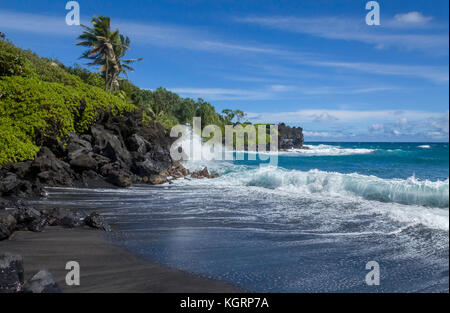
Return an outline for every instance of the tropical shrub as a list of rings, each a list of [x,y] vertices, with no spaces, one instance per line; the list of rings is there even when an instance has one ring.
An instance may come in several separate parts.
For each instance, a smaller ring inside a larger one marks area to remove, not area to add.
[[[30,63],[21,50],[17,48],[9,42],[5,41],[0,41],[0,76],[28,76],[32,75],[33,71],[32,67]]]
[[[2,122],[0,126],[2,140],[0,142],[0,165],[7,162],[32,159],[38,150],[35,136],[37,130],[43,135],[62,139],[72,132],[83,132],[96,122],[102,112],[110,112],[115,115],[134,110],[135,106],[105,92],[101,89],[81,83],[77,88],[67,85],[42,81],[37,78],[13,77],[1,77],[0,82],[0,118]]]

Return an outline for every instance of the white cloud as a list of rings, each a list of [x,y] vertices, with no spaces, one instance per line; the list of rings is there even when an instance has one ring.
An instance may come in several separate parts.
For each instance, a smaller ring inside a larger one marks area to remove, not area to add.
[[[315,122],[332,122],[340,120],[336,117],[332,115],[331,116],[328,112],[324,112],[318,115],[312,115],[312,118],[313,116]]]
[[[269,87],[271,88],[270,89],[276,92],[283,92],[295,90],[298,89],[294,86],[282,85],[273,85]]]
[[[430,53],[443,53],[448,54],[448,34],[440,34],[430,33],[426,34],[420,33],[413,34],[407,33],[392,33],[389,29],[392,24],[397,25],[400,23],[418,24],[426,22],[428,18],[417,12],[412,12],[407,14],[397,16],[397,19],[394,18],[395,23],[389,22],[376,29],[368,27],[362,20],[338,17],[282,17],[278,16],[272,17],[253,17],[235,18],[237,22],[247,23],[288,32],[305,34],[328,39],[360,42],[371,45],[377,48],[395,47],[410,50],[418,50]]]
[[[297,67],[276,66],[264,64],[252,64],[251,66],[261,69],[268,74],[277,77],[284,77],[294,79],[302,77],[318,78],[319,76],[316,72],[315,76],[312,72],[305,72],[305,65],[310,66],[330,68],[345,69],[355,72],[361,72],[371,74],[387,76],[398,76],[423,79],[440,84],[449,82],[449,66],[406,65],[362,62],[355,62],[333,61],[333,58],[322,57],[321,59],[312,56],[306,57],[300,57],[293,54],[284,58],[301,66]],[[398,88],[390,86],[379,86],[371,88],[354,88],[354,93],[360,93],[398,89]],[[330,87],[322,87],[311,89],[308,88],[311,94],[317,91],[322,92],[330,89]],[[330,91],[337,94],[341,88]]]
[[[403,117],[399,119],[396,124],[400,127],[402,128],[407,126],[408,124],[408,119],[407,117]]]
[[[411,12],[401,14],[397,14],[394,16],[394,20],[400,25],[422,25],[426,24],[432,20],[434,18],[425,16],[422,13],[415,11]]]
[[[277,85],[271,87],[272,90],[277,91],[294,91],[300,94],[313,96],[318,95],[352,95],[359,94],[372,93],[386,91],[398,90],[400,88],[389,86],[370,87],[350,86],[322,86],[318,87],[314,86],[304,86],[300,87],[292,86]]]
[[[114,25],[123,32],[129,35],[133,42],[140,44],[148,44],[156,46],[173,47],[180,47],[191,50],[212,51],[226,53],[241,53],[239,52],[281,55],[284,51],[269,47],[234,43],[218,40],[213,35],[201,28],[151,23],[136,23],[112,18]],[[81,27],[77,26],[68,26],[65,22],[65,18],[49,16],[9,11],[0,11],[0,28],[4,30],[10,30],[41,34],[61,36],[69,36],[75,39],[81,33]],[[89,21],[85,20],[81,24],[89,24]]]
[[[441,116],[436,118],[433,118],[430,120],[431,126],[435,128],[441,132],[447,134],[448,136],[449,132],[449,111],[448,111]]]
[[[217,100],[263,100],[271,98],[272,94],[266,91],[239,89],[213,88],[171,88],[170,90],[181,95],[181,96],[193,98],[202,98],[210,101]]]
[[[419,138],[424,139],[443,140],[448,138],[448,111],[442,115],[442,113],[434,114],[431,117],[424,114],[422,118],[417,116],[411,121],[412,116],[408,117],[404,116],[396,121],[386,121],[382,123],[378,123],[372,124],[369,128],[369,133],[376,134],[384,133],[387,136],[405,136],[416,139]],[[399,112],[400,115],[404,115],[404,112]]]
[[[370,129],[369,127],[370,132],[379,132],[384,131],[384,125],[382,124],[377,123],[372,125],[371,125]]]
[[[376,122],[390,122],[395,124],[400,118],[406,118],[409,120],[420,120],[438,118],[442,117],[442,113],[419,111],[378,110],[365,111],[347,110],[328,110],[307,109],[291,112],[261,113],[249,113],[248,116],[250,120],[255,120],[255,122],[282,122],[284,121],[290,123],[294,122],[296,123],[315,122],[316,116],[325,116],[329,115],[338,119],[340,123],[351,122],[368,122],[372,121],[372,125]]]
[[[449,71],[448,67],[429,66],[409,65],[382,64],[372,63],[344,62],[317,61],[312,63],[318,66],[323,66],[350,69],[374,74],[387,75],[416,77],[426,79],[438,83],[448,83],[449,79]]]
[[[291,98],[298,95],[315,96],[339,94],[355,94],[368,93],[399,89],[394,87],[373,87],[369,88],[347,87],[316,87],[312,86],[308,87],[304,86],[300,87],[288,85],[277,84],[275,85],[270,85],[264,88],[250,89],[220,88],[177,87],[173,88],[168,88],[172,91],[186,97],[203,98],[207,100],[270,100],[268,99],[279,100],[285,98]],[[327,121],[338,120],[333,117],[325,113],[315,116],[315,118]]]
[[[125,33],[129,34],[134,43],[166,47],[181,48],[191,50],[225,54],[261,54],[279,58],[297,64],[317,67],[340,68],[380,75],[391,75],[420,78],[430,80],[437,83],[448,83],[448,67],[411,65],[397,65],[370,63],[333,61],[329,56],[301,53],[287,49],[259,44],[237,43],[217,38],[217,36],[200,27],[190,27],[171,25],[144,23],[137,23],[120,20],[114,20],[116,25]],[[354,31],[356,25],[344,19],[328,18],[302,19],[294,18],[248,18],[239,20],[273,27],[285,28],[289,31],[303,31],[338,39],[351,40],[350,32]],[[7,11],[0,11],[0,29],[11,30],[50,35],[63,36],[74,38],[80,33],[80,27],[66,25],[64,18]],[[441,40],[430,35],[423,35],[423,38],[411,37],[408,41],[425,49],[448,52],[448,37],[445,36],[444,45],[438,49],[435,44]],[[340,93],[338,89],[327,91],[327,87],[312,88],[302,91],[306,94]],[[291,75],[299,77],[306,77],[304,70],[292,67]],[[373,92],[370,88],[353,89],[353,94],[358,93]],[[406,36],[399,38],[391,36],[390,41],[397,43],[404,41]],[[377,42],[377,45],[388,46],[388,42]],[[372,35],[368,36],[362,36],[371,42]],[[363,39],[357,31],[356,38]],[[88,20],[82,22],[88,25]]]
[[[276,123],[284,122],[293,125],[302,125],[305,130],[305,136],[309,138],[314,138],[326,140],[326,138],[333,139],[345,138],[345,140],[358,138],[361,140],[413,140],[417,141],[424,140],[443,141],[448,140],[448,112],[444,113],[417,111],[385,110],[371,111],[335,110],[301,110],[294,112],[258,113],[248,113],[249,120],[256,123],[263,123],[267,122]],[[314,128],[322,126],[323,124],[318,123],[317,116],[327,116],[327,114],[339,119],[336,123],[334,128],[339,131],[332,131],[333,127],[327,129],[315,130]]]
[[[323,131],[305,131],[303,132],[304,136],[311,138],[311,137],[316,138],[342,138],[345,136],[341,133],[334,133]]]
[[[23,31],[29,33],[34,33],[42,34],[40,33],[50,34],[70,36],[71,35],[79,34],[81,28],[78,26],[68,26],[65,21],[65,16],[59,17],[54,17],[23,13],[8,11],[0,11],[0,26],[3,32],[9,30]]]

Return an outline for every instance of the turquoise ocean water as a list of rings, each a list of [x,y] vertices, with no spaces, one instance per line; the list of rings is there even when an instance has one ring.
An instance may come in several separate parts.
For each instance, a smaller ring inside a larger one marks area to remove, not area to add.
[[[310,150],[296,150],[280,153],[277,167],[260,166],[258,161],[231,161],[187,162],[186,166],[193,170],[207,166],[212,171],[219,172],[221,177],[214,180],[178,180],[174,184],[155,187],[138,186],[125,190],[97,190],[51,189],[48,199],[38,204],[46,205],[74,206],[99,211],[115,224],[118,231],[108,236],[114,243],[145,259],[207,277],[223,280],[248,290],[262,292],[416,292],[427,291],[440,292],[449,290],[449,148],[447,143],[308,143]],[[365,267],[370,260],[380,263],[381,282],[379,286],[366,286],[365,277],[368,272]]]

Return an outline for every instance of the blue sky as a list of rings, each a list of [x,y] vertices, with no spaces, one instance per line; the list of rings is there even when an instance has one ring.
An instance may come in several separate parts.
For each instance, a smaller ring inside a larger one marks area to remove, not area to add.
[[[136,65],[136,72],[130,75],[131,80],[141,88],[154,89],[161,86],[187,97],[196,98],[200,97],[212,103],[218,111],[227,108],[244,110],[252,122],[283,122],[304,128],[306,141],[449,141],[449,95],[449,0],[391,1],[379,1],[381,12],[381,26],[365,25],[366,1],[342,0],[247,1],[217,0],[121,1],[79,0],[82,23],[88,23],[95,14],[110,16],[114,25],[131,38],[133,45],[128,57],[143,57],[144,61]],[[65,25],[66,1],[31,0],[11,1],[0,0],[0,30],[19,46],[29,48],[43,56],[56,58],[68,65],[84,62],[77,60],[84,48],[74,46],[80,28]]]

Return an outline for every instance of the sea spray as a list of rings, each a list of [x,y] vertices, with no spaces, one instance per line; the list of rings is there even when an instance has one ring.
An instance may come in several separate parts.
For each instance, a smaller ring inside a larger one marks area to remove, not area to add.
[[[432,182],[427,180],[421,180],[411,177],[405,180],[401,179],[384,179],[373,176],[368,176],[357,174],[345,174],[315,170],[305,172],[294,170],[288,171],[288,170],[273,168],[267,168],[265,169],[259,169],[246,175],[249,179],[246,185],[262,187],[272,189],[288,189],[294,192],[311,193],[318,193],[330,196],[343,195],[347,196],[360,197],[367,200],[373,200],[383,202],[391,202],[409,205],[417,205],[430,207],[449,208],[449,180]]]
[[[374,149],[360,148],[343,148],[339,146],[321,144],[319,145],[306,145],[305,148],[307,149],[293,149],[286,152],[283,154],[289,155],[293,155],[297,154],[303,156],[342,156],[349,155],[370,154],[375,151]]]

